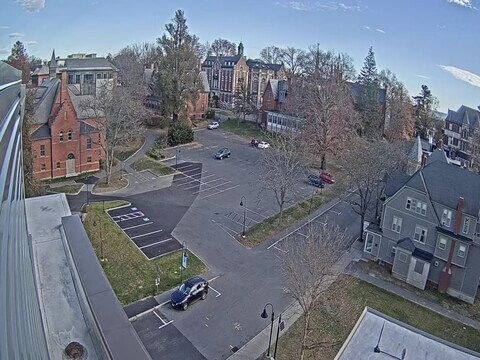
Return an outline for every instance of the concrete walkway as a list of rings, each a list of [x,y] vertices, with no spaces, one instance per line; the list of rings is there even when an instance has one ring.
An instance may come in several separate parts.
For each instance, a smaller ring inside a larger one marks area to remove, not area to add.
[[[434,302],[417,295],[406,289],[399,287],[392,283],[368,274],[361,270],[360,270],[358,266],[353,266],[349,273],[354,276],[377,287],[381,288],[389,292],[399,296],[412,302],[428,309],[448,318],[459,322],[476,329],[480,331],[480,322],[464,316],[456,312],[448,310]]]

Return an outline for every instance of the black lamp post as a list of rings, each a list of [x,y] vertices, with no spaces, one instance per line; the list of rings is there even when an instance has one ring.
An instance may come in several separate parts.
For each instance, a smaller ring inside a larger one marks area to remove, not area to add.
[[[243,228],[242,234],[242,238],[245,238],[245,234],[246,220],[246,214],[247,204],[246,197],[244,196],[242,196],[240,204],[240,206],[243,206],[244,208]]]
[[[273,329],[274,315],[274,311],[273,306],[271,303],[267,303],[264,308],[262,314],[261,312],[261,317],[265,319],[269,317],[268,316],[266,309],[267,306],[270,305],[272,310],[271,311],[271,327],[270,332],[269,343],[267,353],[267,357],[270,357],[270,352],[272,333]]]
[[[178,162],[178,157],[180,152],[180,148],[177,148],[177,153],[175,157],[176,163],[175,169],[176,168],[177,170]]]
[[[88,189],[89,191],[88,182],[88,177],[85,177],[85,183],[87,188],[86,192],[87,202],[87,208],[89,204],[89,198]]]
[[[276,338],[274,350],[274,354],[273,358],[276,359],[277,347],[279,338],[279,334],[281,329],[281,322],[282,322],[281,318],[281,314],[279,315],[278,324]]]
[[[100,259],[102,263],[104,261],[103,252],[103,242],[101,228],[101,222],[99,221],[99,226],[100,244]],[[95,228],[97,225],[97,217],[99,220],[99,217],[96,213],[94,216],[94,220],[93,225]]]

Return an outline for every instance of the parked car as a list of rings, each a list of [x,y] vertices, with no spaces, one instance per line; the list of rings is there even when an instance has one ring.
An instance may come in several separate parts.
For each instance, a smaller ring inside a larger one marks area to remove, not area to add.
[[[270,144],[268,142],[262,141],[260,142],[259,142],[257,147],[262,149],[266,149],[270,147]]]
[[[213,122],[212,122],[208,125],[208,129],[212,130],[217,128],[219,127],[219,123],[215,121]]]
[[[180,287],[171,294],[170,299],[171,305],[175,308],[179,308],[185,311],[189,305],[198,300],[204,300],[208,293],[208,282],[202,278],[197,276],[189,279],[182,283]]]
[[[334,178],[333,177],[330,173],[326,172],[322,172],[319,176],[323,181],[329,184],[334,184],[335,182]]]
[[[223,148],[219,150],[214,154],[215,159],[219,159],[222,160],[225,158],[229,158],[231,154],[231,153],[230,149],[226,148]]]
[[[259,141],[256,139],[252,139],[250,145],[253,147],[258,147]]]
[[[319,188],[324,188],[325,185],[321,178],[315,175],[309,175],[308,178],[308,183]]]

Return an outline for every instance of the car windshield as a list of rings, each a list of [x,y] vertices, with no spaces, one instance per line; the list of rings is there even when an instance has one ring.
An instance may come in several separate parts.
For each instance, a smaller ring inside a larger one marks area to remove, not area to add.
[[[185,284],[182,284],[179,288],[179,292],[180,292],[185,295],[188,295],[190,293],[191,289],[192,288],[188,285],[184,283]]]

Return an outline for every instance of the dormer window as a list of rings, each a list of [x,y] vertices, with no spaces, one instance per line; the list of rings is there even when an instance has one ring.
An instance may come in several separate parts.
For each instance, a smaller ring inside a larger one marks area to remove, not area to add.
[[[445,227],[450,227],[451,223],[452,213],[453,212],[447,209],[444,209],[443,211],[442,218],[442,222],[441,220],[442,225],[447,226]]]
[[[462,229],[462,231],[464,234],[468,234],[470,221],[470,218],[466,217],[465,217]]]

